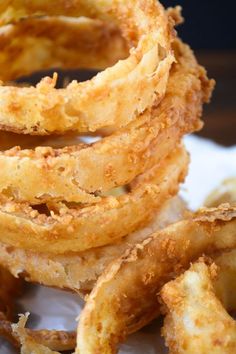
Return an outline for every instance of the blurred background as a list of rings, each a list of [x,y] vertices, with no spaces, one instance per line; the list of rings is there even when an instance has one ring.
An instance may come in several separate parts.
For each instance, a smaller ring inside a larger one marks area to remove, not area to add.
[[[194,48],[200,63],[206,67],[210,76],[216,80],[217,84],[211,104],[205,107],[204,114],[205,127],[200,135],[211,138],[220,143],[226,145],[236,144],[236,47],[236,37],[235,14],[234,10],[235,6],[235,1],[224,0],[224,2],[215,0],[210,1],[204,0],[161,0],[166,7],[170,6],[181,5],[183,9],[183,14],[185,18],[185,23],[178,28],[178,32],[181,37]]]

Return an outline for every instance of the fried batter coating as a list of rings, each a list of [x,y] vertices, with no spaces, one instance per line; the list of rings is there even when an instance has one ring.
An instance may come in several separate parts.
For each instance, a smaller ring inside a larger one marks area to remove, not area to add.
[[[143,175],[139,177],[129,193],[116,197],[110,196],[95,205],[89,205],[83,208],[70,207],[63,203],[58,204],[52,203],[47,205],[51,215],[49,216],[34,209],[27,203],[17,203],[0,195],[1,204],[0,207],[0,241],[14,247],[32,250],[43,253],[47,250],[47,253],[60,254],[64,254],[70,252],[77,252],[113,243],[134,231],[143,228],[154,217],[155,213],[162,205],[166,200],[177,194],[180,184],[186,176],[189,158],[187,153],[184,148],[180,146],[160,164],[149,170]],[[22,230],[24,230],[24,237],[22,237]]]
[[[11,20],[18,17],[19,5],[21,15],[25,13],[30,15],[71,16],[72,12],[74,17],[86,16],[111,23],[118,27],[131,49],[128,58],[120,61],[113,66],[98,74],[92,80],[79,83],[74,81],[64,89],[56,89],[54,80],[43,79],[36,87],[20,88],[8,86],[0,87],[1,106],[0,111],[0,126],[5,129],[16,132],[44,134],[74,130],[82,132],[92,131],[109,126],[121,127],[136,119],[141,113],[156,101],[160,101],[164,96],[171,66],[174,61],[171,46],[173,38],[173,29],[168,16],[160,3],[155,0],[150,0],[144,4],[143,0],[130,0],[127,5],[125,0],[114,1],[108,0],[96,1],[78,0],[73,2],[73,11],[69,11],[70,5],[67,1],[55,2],[55,7],[50,0],[50,6],[44,2],[33,1],[29,3],[24,1],[11,2],[10,6],[2,3],[0,10],[0,17]],[[9,69],[9,73],[13,70]]]
[[[96,281],[110,262],[121,256],[125,251],[136,244],[141,242],[151,234],[184,217],[186,209],[185,203],[179,198],[175,197],[166,202],[157,213],[153,221],[143,229],[135,232],[110,245],[97,248],[75,254],[71,253],[63,255],[52,255],[45,253],[38,253],[21,249],[1,243],[0,246],[0,264],[6,268],[16,277],[22,277],[26,280],[32,282],[63,289],[68,289],[76,292],[83,296],[89,293],[93,288]]]
[[[177,279],[165,285],[161,293],[164,302],[167,308],[167,314],[164,325],[163,334],[171,354],[203,354],[208,353],[217,354],[230,354],[236,352],[236,324],[234,319],[228,314],[227,310],[231,311],[236,309],[235,291],[236,277],[236,253],[235,250],[217,257],[212,265],[208,266],[203,262],[199,262],[192,265],[190,269]]]
[[[20,201],[27,201],[34,204],[38,204],[52,200],[65,200],[69,202],[99,202],[100,198],[96,192],[103,193],[115,187],[129,183],[137,176],[161,161],[173,150],[184,135],[199,129],[203,126],[200,121],[203,103],[209,100],[212,89],[213,82],[208,80],[204,69],[198,65],[192,52],[187,46],[176,40],[174,44],[175,54],[178,61],[172,69],[165,96],[160,105],[149,110],[142,114],[139,119],[117,132],[89,146],[85,144],[58,149],[39,147],[34,150],[23,150],[16,148],[0,153],[1,174],[0,179],[0,191]]]
[[[190,263],[198,258],[203,254],[208,254],[214,251],[221,251],[236,247],[236,209],[226,204],[216,209],[204,209],[184,220],[174,224],[155,234],[134,247],[118,260],[110,265],[99,279],[87,301],[79,321],[77,340],[77,353],[116,353],[117,346],[129,333],[139,329],[160,313],[160,307],[157,301],[157,296],[163,285],[189,267]]]

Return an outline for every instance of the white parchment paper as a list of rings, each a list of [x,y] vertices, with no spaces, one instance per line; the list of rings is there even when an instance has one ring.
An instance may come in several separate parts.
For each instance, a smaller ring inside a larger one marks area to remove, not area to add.
[[[181,189],[181,194],[189,204],[190,208],[195,209],[201,206],[205,198],[210,191],[216,187],[225,179],[231,177],[236,176],[236,147],[226,148],[220,146],[210,141],[192,136],[188,136],[185,141],[188,150],[191,154],[191,162],[189,175],[184,185]],[[75,319],[78,315],[83,305],[82,301],[76,296],[72,294],[39,286],[30,286],[29,290],[24,298],[20,300],[19,307],[20,312],[30,311],[31,315],[31,319],[27,325],[39,328],[72,330],[76,328],[76,323]],[[131,336],[121,349],[119,354],[160,354],[167,353],[160,335],[160,322],[159,320],[141,331]],[[6,343],[0,339],[0,354],[15,354],[15,351]]]

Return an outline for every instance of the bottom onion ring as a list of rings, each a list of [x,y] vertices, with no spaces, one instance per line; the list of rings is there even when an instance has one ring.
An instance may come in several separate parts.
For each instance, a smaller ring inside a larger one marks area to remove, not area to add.
[[[160,308],[157,303],[157,295],[163,285],[189,266],[190,262],[196,259],[204,253],[209,253],[215,251],[236,247],[236,208],[225,205],[215,209],[204,209],[184,220],[172,225],[150,237],[134,247],[118,260],[111,264],[99,279],[88,299],[80,317],[77,339],[77,353],[116,353],[117,344],[121,342],[127,334],[137,330],[146,324],[160,313]]]
[[[203,254],[236,247],[236,208],[225,205],[215,209],[204,209],[184,220],[170,226],[147,239],[130,250],[121,258],[110,265],[101,277],[88,299],[80,319],[77,338],[77,348],[75,353],[79,354],[102,353],[115,353],[117,344],[123,339],[125,335],[138,329],[155,317],[161,311],[157,301],[157,295],[163,284],[172,279],[184,269],[188,268],[190,262]],[[52,353],[49,349],[38,344],[30,338],[24,328],[25,321],[23,317],[19,324],[14,328],[22,343],[22,353],[27,354],[38,353],[43,354]]]
[[[182,218],[186,210],[185,204],[179,197],[175,197],[168,201],[164,204],[154,220],[144,229],[134,233],[126,237],[117,244],[96,249],[77,255],[67,255],[53,258],[48,255],[42,255],[11,248],[3,244],[0,245],[0,265],[3,265],[9,269],[13,275],[17,277],[22,274],[24,278],[32,282],[38,282],[45,285],[66,288],[85,293],[89,292],[92,288],[97,278],[111,261],[120,256],[127,249],[131,246],[145,239],[151,233],[160,229]],[[30,340],[34,342],[48,347],[53,350],[65,350],[74,349],[76,344],[76,332],[69,332],[48,330],[32,330],[26,329],[26,333]],[[0,333],[13,342],[15,346],[20,347],[19,338],[12,332],[11,322],[5,319],[0,321]],[[15,284],[20,281],[9,275]],[[5,284],[1,276],[1,267],[0,270],[0,282]],[[84,283],[82,278],[81,274],[84,274]],[[6,285],[3,290],[6,291]]]
[[[163,334],[171,354],[203,354],[207,353],[218,354],[231,354],[236,352],[236,321],[229,315],[227,311],[236,310],[236,301],[235,297],[236,283],[236,250],[226,253],[215,259],[216,267],[214,263],[209,267],[203,262],[196,263],[180,277],[164,286],[161,293],[162,298],[167,308],[167,314],[164,325]]]
[[[118,257],[127,249],[132,245],[145,239],[151,233],[160,229],[182,218],[186,210],[185,204],[180,198],[176,197],[165,203],[165,204],[158,213],[156,218],[146,228],[124,238],[121,242],[111,246],[107,246],[87,252],[77,256],[70,255],[62,257],[58,257],[58,262],[46,255],[33,254],[22,250],[13,249],[10,251],[6,245],[1,244],[0,251],[0,263],[8,267],[15,276],[18,276],[21,271],[28,281],[44,283],[46,285],[60,287],[69,287],[67,283],[63,282],[59,265],[59,261],[63,258],[64,262],[62,263],[66,270],[63,269],[71,285],[70,289],[73,290],[81,279],[80,273],[86,273],[85,269],[90,273],[92,268],[94,272],[94,279],[87,278],[83,285],[78,286],[79,291],[87,292],[91,290],[97,278],[111,261]],[[65,350],[74,349],[76,344],[76,332],[69,332],[49,330],[34,330],[26,329],[25,333],[32,342],[48,347],[52,350]],[[15,346],[20,347],[19,338],[13,333],[10,321],[0,321],[0,325],[8,339],[12,339]],[[82,271],[78,270],[82,267]],[[58,267],[54,266],[56,263]]]
[[[97,279],[102,273],[108,264],[115,259],[119,257],[130,247],[141,242],[151,234],[182,218],[186,210],[184,202],[179,198],[175,197],[166,202],[161,207],[153,221],[144,228],[123,238],[118,242],[114,244],[93,249],[76,254],[54,255],[36,253],[32,251],[27,251],[0,243],[0,264],[6,268],[16,277],[22,277],[26,280],[32,282],[36,282],[44,285],[58,288],[67,289],[77,292],[83,296],[92,290]]]

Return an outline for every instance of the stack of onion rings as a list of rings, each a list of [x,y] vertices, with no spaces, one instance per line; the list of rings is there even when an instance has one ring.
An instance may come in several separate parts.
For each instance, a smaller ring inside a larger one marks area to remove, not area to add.
[[[2,201],[0,211],[0,228],[3,242],[7,235],[8,243],[19,247],[28,248],[36,247],[38,251],[43,251],[46,245],[48,250],[54,253],[64,253],[68,251],[82,251],[86,249],[111,243],[115,240],[128,234],[149,221],[159,204],[157,196],[159,195],[158,180],[163,180],[159,172],[161,164],[170,167],[171,163],[164,162],[165,156],[170,162],[173,157],[167,157],[176,145],[184,133],[191,131],[199,127],[199,117],[201,113],[202,101],[204,100],[206,79],[203,70],[199,68],[191,52],[187,47],[175,41],[176,56],[179,61],[175,66],[172,71],[166,96],[158,107],[154,108],[153,119],[146,124],[132,128],[136,140],[131,139],[132,145],[126,145],[127,131],[117,133],[105,138],[89,147],[85,146],[77,151],[78,147],[64,147],[63,151],[50,148],[37,148],[33,150],[12,149],[1,153],[0,158],[2,169],[0,184],[2,188]],[[69,207],[64,201],[78,201],[81,196],[78,184],[80,179],[80,185],[87,188],[93,184],[93,191],[105,182],[108,189],[118,185],[127,183],[137,175],[143,172],[144,168],[149,168],[144,174],[131,184],[129,193],[119,197],[102,197],[82,191],[84,197],[93,200],[93,204],[88,206]],[[176,193],[178,185],[185,173],[185,167],[181,170],[176,163],[176,181],[170,181],[170,187],[166,191],[166,196]],[[46,202],[51,215],[47,217],[32,209],[31,205]],[[24,227],[24,232],[36,236],[22,239],[19,223]],[[111,159],[111,154],[118,145],[117,155]],[[141,116],[146,120],[150,113],[146,112]],[[97,170],[97,175],[92,179],[93,170]],[[119,173],[115,168],[115,162],[119,167]],[[102,222],[100,231],[96,225]],[[125,168],[121,168],[126,158]],[[32,203],[23,202],[26,198]],[[130,123],[134,126],[141,122]],[[73,249],[70,247],[73,239]],[[11,227],[9,233],[9,222]],[[101,158],[101,167],[99,162]]]
[[[209,100],[215,82],[208,80],[204,69],[199,66],[190,48],[175,37],[174,24],[181,20],[178,9],[166,11],[157,0],[132,0],[127,4],[124,0],[72,1],[63,0],[59,2],[8,0],[0,4],[0,78],[5,81],[0,87],[0,148],[0,264],[9,270],[16,277],[21,276],[30,281],[72,290],[83,295],[91,291],[98,277],[100,277],[89,298],[80,321],[76,353],[86,353],[105,352],[106,344],[93,342],[87,334],[91,305],[99,312],[100,298],[95,301],[94,294],[98,291],[105,300],[101,284],[113,274],[114,266],[109,266],[110,262],[119,257],[137,243],[137,249],[142,249],[148,243],[147,232],[139,230],[151,224],[159,211],[158,220],[162,220],[164,205],[177,194],[180,184],[186,177],[189,157],[181,143],[182,136],[202,128],[201,116],[203,103]],[[57,75],[43,78],[36,87],[19,87],[7,82],[40,70],[55,68],[69,68],[106,69],[88,81],[82,82],[72,81],[66,88],[56,89]],[[44,337],[45,332],[26,332],[22,327],[23,320],[11,335],[25,345],[36,346],[47,346],[53,350],[62,350],[74,344],[74,336],[52,332]],[[118,338],[141,327],[156,315],[157,311],[150,312],[148,308],[140,306],[140,313],[133,316],[134,324],[117,327],[117,333],[113,333],[112,324],[110,331],[113,338],[106,352],[113,352]],[[82,134],[98,134],[102,139],[90,144],[84,144]],[[123,188],[123,193],[113,196],[110,191],[116,187]],[[120,294],[114,283],[115,298],[120,299]],[[84,334],[88,339],[88,343],[84,344]],[[107,323],[114,318],[107,316]],[[157,230],[162,223],[157,221]],[[32,349],[23,348],[30,353]]]

